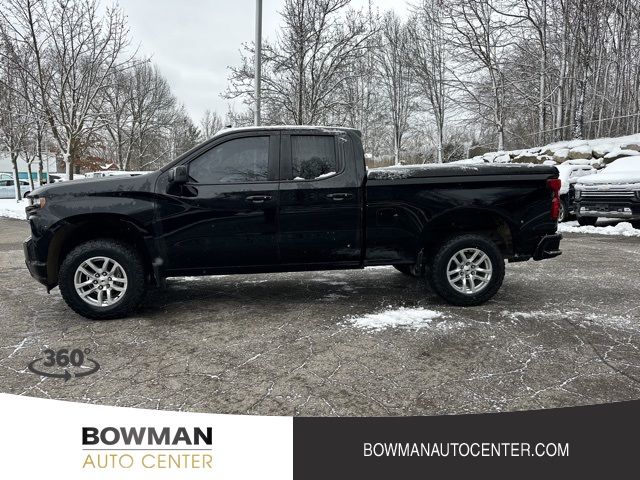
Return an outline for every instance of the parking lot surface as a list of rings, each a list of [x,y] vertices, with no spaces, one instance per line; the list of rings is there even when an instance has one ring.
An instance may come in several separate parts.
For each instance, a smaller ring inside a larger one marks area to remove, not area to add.
[[[550,261],[509,264],[503,288],[493,300],[478,308],[451,307],[435,297],[423,280],[411,279],[390,268],[343,271],[170,279],[167,290],[151,290],[135,318],[100,322],[83,320],[66,306],[56,288],[50,294],[27,273],[20,244],[28,234],[27,222],[0,218],[0,392],[91,403],[157,409],[264,415],[422,415],[523,410],[602,403],[640,398],[640,239],[570,234],[562,242],[563,255]],[[46,349],[87,349],[101,368],[93,374],[69,379],[38,376],[26,367]],[[417,322],[385,329],[377,320],[416,318]]]

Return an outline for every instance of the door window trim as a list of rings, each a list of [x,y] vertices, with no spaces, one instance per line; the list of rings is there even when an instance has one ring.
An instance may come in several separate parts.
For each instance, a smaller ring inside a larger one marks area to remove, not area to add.
[[[280,160],[280,150],[281,136],[279,131],[257,131],[255,132],[240,132],[230,135],[222,137],[219,141],[211,145],[205,150],[199,151],[191,157],[180,163],[189,169],[191,163],[215,148],[223,144],[234,140],[252,137],[266,137],[269,139],[267,180],[239,182],[227,182],[203,183],[190,180],[186,182],[186,185],[197,186],[210,186],[219,185],[223,186],[234,185],[241,185],[264,184],[278,182],[278,176]]]
[[[338,148],[338,143],[337,138],[340,134],[331,133],[301,132],[283,133],[281,137],[280,166],[278,178],[280,183],[295,184],[307,184],[311,182],[320,182],[333,179],[345,172],[346,167],[342,150]],[[292,179],[283,179],[283,170],[286,170],[287,176],[293,173],[292,145],[291,136],[324,136],[333,138],[335,159],[340,169],[333,175],[321,178],[296,180]]]

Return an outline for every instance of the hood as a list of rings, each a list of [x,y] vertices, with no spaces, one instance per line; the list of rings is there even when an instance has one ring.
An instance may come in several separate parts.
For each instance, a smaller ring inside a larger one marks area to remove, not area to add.
[[[625,185],[636,185],[640,189],[640,171],[618,171],[607,173],[605,169],[603,172],[582,177],[578,181],[576,185],[577,189],[581,186],[610,185],[614,185],[618,186]]]
[[[133,177],[123,176],[117,176],[94,179],[81,179],[50,184],[34,189],[29,196],[38,197],[47,197],[63,195],[91,195],[109,193],[141,191],[151,191],[155,184],[155,180],[160,172],[150,172],[150,173]]]

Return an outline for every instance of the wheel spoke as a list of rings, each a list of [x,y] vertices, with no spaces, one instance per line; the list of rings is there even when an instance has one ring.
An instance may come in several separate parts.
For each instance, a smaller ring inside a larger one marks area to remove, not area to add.
[[[94,287],[86,291],[82,292],[81,296],[86,298],[87,297],[94,292],[97,291],[97,286]]]
[[[89,272],[85,267],[81,265],[78,269],[81,272],[87,276],[93,278],[95,274],[95,272]]]
[[[85,260],[78,266],[74,275],[74,284],[76,292],[81,299],[87,303],[95,307],[105,307],[110,306],[122,299],[126,292],[128,287],[128,280],[126,272],[122,266],[115,260],[111,258],[103,256],[96,256]]]
[[[85,263],[85,265],[89,266],[94,272],[95,273],[100,273],[100,268],[99,268],[94,264],[92,260],[87,260]]]
[[[471,257],[468,257],[468,261],[472,263],[481,263],[479,262],[475,262],[475,260],[482,252],[478,250],[474,250]]]
[[[491,260],[487,254],[482,250],[475,247],[461,249],[454,253],[450,258],[446,271],[447,278],[452,288],[461,293],[469,295],[478,293],[489,285],[492,277],[492,265]]]

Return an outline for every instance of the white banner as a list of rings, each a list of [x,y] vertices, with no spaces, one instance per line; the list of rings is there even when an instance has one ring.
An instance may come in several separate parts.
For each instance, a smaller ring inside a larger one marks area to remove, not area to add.
[[[4,394],[0,394],[0,478],[123,479],[206,479],[215,480],[234,479],[289,479],[293,477],[293,419],[289,417],[268,417],[161,411],[85,404]]]

